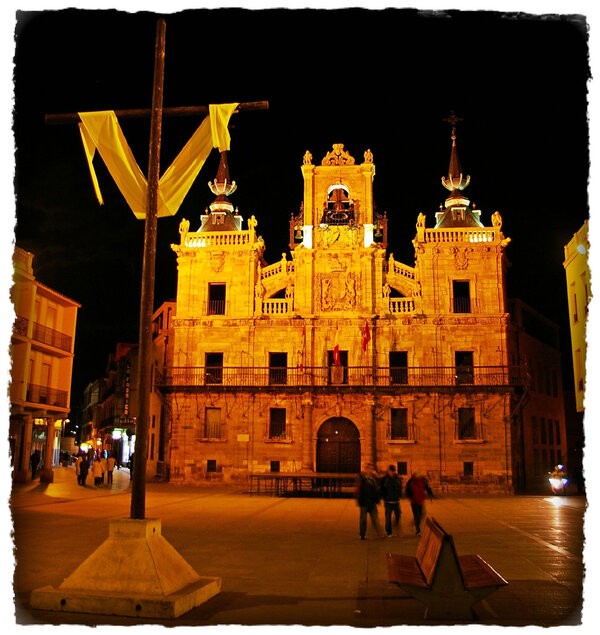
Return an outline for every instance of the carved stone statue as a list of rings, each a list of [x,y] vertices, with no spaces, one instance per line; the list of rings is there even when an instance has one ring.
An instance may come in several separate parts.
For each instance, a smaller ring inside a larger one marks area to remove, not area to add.
[[[184,244],[186,237],[187,234],[189,230],[190,223],[188,219],[183,218],[180,223],[179,228],[179,232],[181,236],[181,244]]]

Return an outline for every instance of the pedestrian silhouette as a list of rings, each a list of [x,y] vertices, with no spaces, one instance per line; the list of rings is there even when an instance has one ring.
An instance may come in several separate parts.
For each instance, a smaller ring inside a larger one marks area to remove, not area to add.
[[[364,471],[359,474],[357,479],[355,496],[360,510],[359,517],[359,533],[361,540],[365,540],[367,528],[367,516],[371,517],[371,523],[378,537],[383,537],[378,516],[378,504],[381,499],[380,480],[373,464],[367,463]]]
[[[421,535],[421,523],[424,513],[424,503],[427,497],[433,499],[434,495],[425,476],[417,469],[408,481],[406,487],[406,494],[410,501],[411,505],[416,533],[417,537]]]

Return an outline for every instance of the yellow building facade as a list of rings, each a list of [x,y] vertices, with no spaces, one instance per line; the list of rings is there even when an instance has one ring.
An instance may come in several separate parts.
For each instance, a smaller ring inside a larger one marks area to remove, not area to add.
[[[74,342],[79,304],[38,281],[35,277],[33,267],[34,255],[16,246],[13,255],[14,274],[11,298],[15,313],[15,320],[10,344],[11,370],[9,391],[10,399],[10,423],[9,436],[14,480],[22,483],[32,479],[30,457],[35,452],[39,453],[40,461],[35,475],[48,482],[53,480],[53,466],[58,465],[61,435],[70,410],[71,385],[74,351]]]
[[[290,254],[271,264],[264,261],[265,246],[254,215],[245,222],[229,200],[237,185],[229,177],[226,152],[222,154],[217,179],[209,184],[216,198],[195,229],[184,219],[180,226],[180,242],[171,246],[177,255],[178,281],[175,315],[172,320],[172,361],[158,380],[168,416],[168,475],[172,483],[196,483],[208,478],[241,479],[261,473],[355,474],[369,461],[383,471],[392,462],[403,475],[419,469],[427,473],[433,485],[447,491],[513,491],[513,414],[525,387],[523,368],[509,364],[509,322],[505,293],[505,249],[508,243],[498,211],[485,220],[463,193],[470,181],[461,172],[453,129],[449,171],[441,180],[450,195],[437,213],[416,217],[413,265],[396,261],[388,245],[387,218],[374,211],[375,161],[369,148],[358,161],[341,143],[316,162],[308,150],[302,159],[303,201],[299,213],[290,220]]]
[[[588,259],[589,244],[588,235],[588,222],[586,221],[564,248],[565,258],[563,264],[565,270],[569,308],[569,319],[573,366],[576,409],[578,413],[584,413],[585,382],[586,378],[586,352],[587,348],[586,335],[588,308],[591,297],[590,274]]]

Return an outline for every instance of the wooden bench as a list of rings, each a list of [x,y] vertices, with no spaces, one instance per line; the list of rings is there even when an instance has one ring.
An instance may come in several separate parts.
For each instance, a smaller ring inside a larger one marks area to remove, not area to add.
[[[399,587],[426,606],[425,617],[433,619],[471,620],[475,617],[473,605],[509,583],[483,559],[479,555],[473,554],[459,556],[456,551],[453,539],[433,518],[428,517],[415,556],[388,553],[386,556],[388,568],[388,580]]]

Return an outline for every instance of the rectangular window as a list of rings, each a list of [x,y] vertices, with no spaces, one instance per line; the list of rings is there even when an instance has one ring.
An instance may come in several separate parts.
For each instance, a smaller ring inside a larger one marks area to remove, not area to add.
[[[453,313],[471,313],[470,290],[470,285],[468,281],[453,281]]]
[[[221,428],[221,408],[206,407],[205,410],[204,432],[203,437],[216,439],[222,437]]]
[[[226,290],[226,284],[219,284],[211,283],[209,286],[208,311],[208,315],[225,315]]]
[[[541,434],[540,439],[541,444],[546,444],[547,442],[547,433],[546,420],[543,416],[540,419],[540,430]]]
[[[390,439],[408,439],[408,408],[390,408]]]
[[[558,396],[558,372],[556,368],[552,368],[552,396],[555,398],[559,397]]]
[[[466,407],[464,408],[458,408],[458,439],[462,440],[469,439],[476,439],[475,413],[475,409],[470,407]]]
[[[287,384],[287,353],[269,353],[269,385],[283,385]]]
[[[286,408],[270,408],[269,431],[269,439],[286,439]]]
[[[556,443],[559,447],[561,443],[560,425],[559,421],[555,420],[554,422],[555,426],[555,433]]]
[[[217,471],[217,461],[214,459],[208,459],[207,462],[207,470],[206,468],[207,473],[209,472],[213,473]]]
[[[473,351],[455,351],[455,361],[456,383],[457,385],[464,384],[474,384]]]
[[[472,477],[474,474],[474,463],[471,461],[467,461],[463,462],[463,475],[467,477]]]
[[[223,384],[223,353],[206,353],[205,358],[206,384]]]
[[[280,461],[278,460],[271,460],[270,463],[270,472],[273,473],[279,473],[280,471]]]
[[[584,291],[584,311],[587,317],[590,298],[590,295],[585,273],[580,274],[581,281],[581,285]]]
[[[334,353],[331,349],[328,353],[329,381],[330,384],[348,384],[348,351],[339,351],[340,361],[340,365],[334,365]]]
[[[408,474],[408,470],[407,463],[406,461],[398,461],[397,464],[397,471],[400,476],[405,476]]]
[[[390,382],[392,384],[408,384],[408,353],[405,351],[389,351],[389,358]]]

